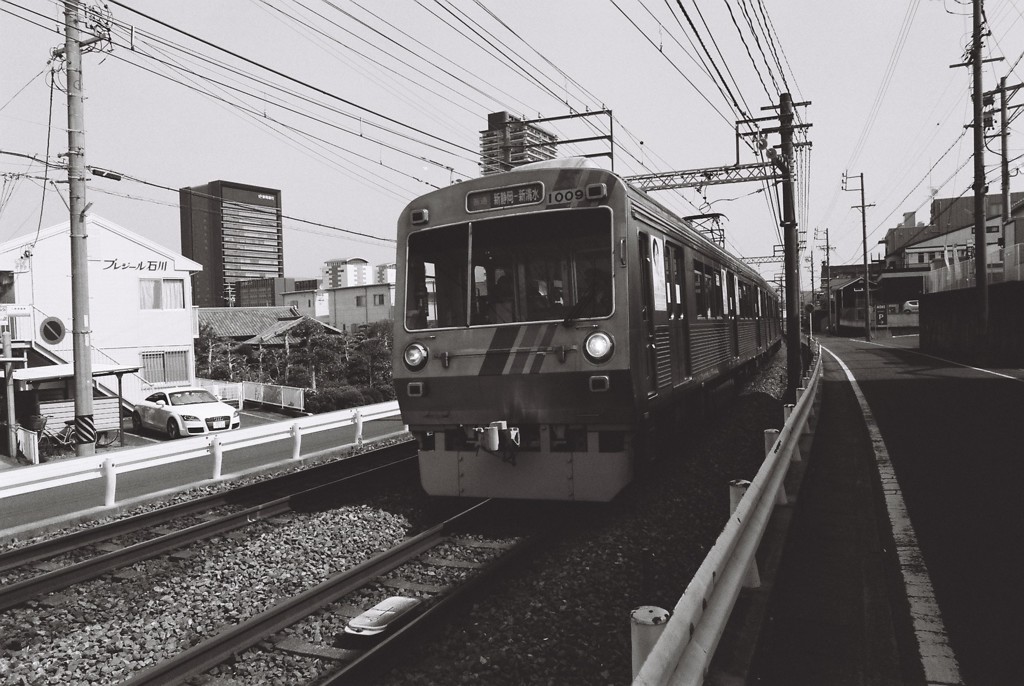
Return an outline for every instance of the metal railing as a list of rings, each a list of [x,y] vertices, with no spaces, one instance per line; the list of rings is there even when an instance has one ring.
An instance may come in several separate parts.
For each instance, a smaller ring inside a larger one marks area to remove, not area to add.
[[[947,267],[932,270],[926,274],[925,285],[925,292],[929,293],[972,288],[976,285],[976,263],[974,258],[956,262]],[[997,248],[988,252],[987,262],[988,266],[988,283],[992,284],[1007,281],[1024,281],[1024,244],[1016,244],[1004,249]]]
[[[755,564],[755,555],[775,505],[786,502],[784,483],[791,462],[801,459],[800,439],[811,434],[811,423],[822,370],[820,347],[815,343],[815,360],[809,376],[804,377],[804,388],[798,389],[796,405],[785,405],[786,420],[782,430],[765,430],[766,457],[752,483],[742,483],[746,489],[717,540],[684,592],[648,655],[633,662],[640,665],[632,686],[658,686],[702,683],[741,589],[746,585]]]
[[[75,483],[97,479],[106,480],[105,509],[117,505],[117,475],[188,460],[205,459],[210,461],[210,480],[222,479],[223,454],[283,439],[290,443],[291,455],[284,463],[314,456],[300,456],[302,437],[316,433],[351,426],[356,427],[355,446],[363,443],[363,426],[365,422],[400,416],[397,401],[299,418],[288,422],[280,422],[201,437],[195,437],[101,455],[73,458],[7,472],[0,488],[0,499],[48,490]],[[340,450],[347,446],[335,446],[330,450]]]
[[[242,382],[236,382],[206,379],[196,377],[196,384],[210,391],[229,404],[234,404],[241,410],[246,400],[268,406],[299,411],[304,411],[304,397],[306,389],[302,388],[246,381]]]

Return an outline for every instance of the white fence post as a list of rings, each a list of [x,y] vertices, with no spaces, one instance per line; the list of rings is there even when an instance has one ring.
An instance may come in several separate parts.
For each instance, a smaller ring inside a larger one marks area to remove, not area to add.
[[[355,409],[352,417],[356,427],[356,433],[355,440],[358,446],[363,444],[363,419],[358,409]]]
[[[632,675],[635,678],[663,631],[668,621],[670,613],[665,609],[655,606],[640,606],[632,611],[630,616],[631,632]]]
[[[215,481],[221,479],[223,458],[223,449],[219,435],[215,435],[212,440],[211,445],[211,453],[213,457],[213,470],[212,477]]]
[[[745,480],[734,480],[729,483],[730,489],[730,514],[734,513],[750,485],[752,482]],[[755,557],[752,558],[750,564],[747,568],[743,583],[743,587],[748,588],[759,588],[761,583]],[[765,431],[765,442],[768,443],[768,435],[769,431]],[[778,435],[778,430],[774,432]]]
[[[298,423],[296,422],[291,425],[291,432],[293,440],[293,446],[292,459],[297,461],[300,457],[301,443],[301,429]]]
[[[116,501],[116,472],[114,463],[111,457],[107,457],[103,463],[103,473],[106,480],[105,507],[113,507]]]

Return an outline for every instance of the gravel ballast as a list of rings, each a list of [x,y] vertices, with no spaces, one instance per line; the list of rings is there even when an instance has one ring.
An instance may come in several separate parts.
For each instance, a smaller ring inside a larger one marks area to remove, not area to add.
[[[653,472],[610,504],[560,504],[551,509],[568,524],[568,533],[462,614],[417,643],[377,684],[510,684],[626,684],[631,680],[629,612],[642,604],[672,609],[728,517],[728,481],[753,478],[764,457],[763,430],[780,427],[786,374],[784,350],[762,369],[730,407],[688,438],[676,458],[659,462]],[[354,566],[377,551],[394,545],[415,528],[408,516],[385,506],[346,506],[329,512],[295,515],[193,546],[185,554],[146,562],[0,614],[0,684],[114,684],[199,641],[222,626],[250,617],[278,599],[323,581],[327,575]],[[299,675],[316,673],[315,667],[284,657],[288,665],[235,670],[231,677],[245,683],[298,683]],[[323,618],[323,626],[309,625],[296,633],[312,640],[336,633],[338,618]]]
[[[784,348],[747,384],[734,402],[690,439],[679,458],[662,461],[648,478],[633,486],[611,505],[572,505],[562,510],[575,531],[528,565],[520,574],[408,654],[403,664],[373,683],[379,686],[473,684],[520,686],[527,684],[559,686],[627,685],[631,680],[630,611],[644,604],[672,609],[722,529],[729,514],[729,481],[753,478],[764,457],[764,429],[782,427],[782,399],[786,384],[786,357]]]

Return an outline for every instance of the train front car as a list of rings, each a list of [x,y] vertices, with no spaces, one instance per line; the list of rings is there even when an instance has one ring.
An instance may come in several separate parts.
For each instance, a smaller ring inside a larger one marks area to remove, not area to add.
[[[621,179],[606,171],[566,161],[535,165],[450,186],[418,198],[405,209],[399,222],[394,377],[403,418],[419,441],[420,482],[431,495],[595,501],[609,501],[632,479],[631,436],[635,414],[628,344],[628,285],[624,245],[626,193]]]

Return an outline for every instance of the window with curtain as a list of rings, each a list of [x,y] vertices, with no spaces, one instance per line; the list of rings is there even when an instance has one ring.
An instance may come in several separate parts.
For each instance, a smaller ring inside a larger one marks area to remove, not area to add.
[[[184,279],[139,279],[140,309],[184,309],[185,305],[184,290]]]

